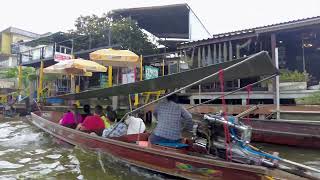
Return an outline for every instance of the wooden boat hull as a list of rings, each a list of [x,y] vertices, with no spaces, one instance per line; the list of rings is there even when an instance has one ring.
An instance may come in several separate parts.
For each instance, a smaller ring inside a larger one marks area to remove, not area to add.
[[[46,120],[52,117],[58,117],[54,114],[42,113],[42,117],[37,113],[32,113],[31,123],[54,136],[71,144],[82,146],[88,148],[98,149],[104,152],[112,155],[130,164],[158,172],[189,179],[241,179],[245,180],[266,179],[273,177],[279,177],[293,179],[299,179],[301,178],[279,170],[273,170],[262,167],[246,165],[223,161],[212,158],[197,157],[174,151],[159,149],[151,147],[141,147],[133,143],[129,143],[90,135],[85,133],[61,126],[53,121],[57,120]]]
[[[311,148],[320,148],[320,122],[295,121],[293,120],[257,120],[252,119],[248,120],[242,120],[244,123],[253,127],[252,141],[257,142],[261,142],[293,146]]]

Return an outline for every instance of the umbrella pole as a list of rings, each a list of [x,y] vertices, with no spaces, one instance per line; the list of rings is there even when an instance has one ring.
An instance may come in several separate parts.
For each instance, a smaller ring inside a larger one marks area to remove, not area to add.
[[[112,87],[112,66],[108,66],[108,87]]]
[[[80,79],[80,74],[78,77],[78,85],[76,85],[76,87],[75,92],[78,93],[80,92],[80,84],[81,80]],[[75,102],[79,108],[80,105],[80,101],[78,100]]]
[[[40,100],[40,97],[42,89],[43,83],[43,69],[44,65],[42,60],[40,63],[39,77],[39,81],[37,93],[37,102],[41,101]]]
[[[135,97],[134,102],[134,106],[137,106],[139,103],[139,96],[137,92],[134,97]],[[134,82],[136,82],[137,71],[137,67],[135,65],[134,70]]]

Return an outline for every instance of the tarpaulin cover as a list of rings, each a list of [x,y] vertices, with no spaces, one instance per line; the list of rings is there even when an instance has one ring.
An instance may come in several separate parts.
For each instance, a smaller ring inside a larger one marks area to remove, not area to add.
[[[252,77],[256,77],[268,75],[272,75],[278,73],[278,71],[272,63],[270,58],[267,52],[263,51],[248,57],[241,59],[226,62],[190,70],[179,73],[164,76],[154,79],[146,80],[133,83],[125,84],[112,87],[108,88],[104,88],[95,90],[85,91],[78,93],[62,95],[57,97],[64,99],[71,100],[94,98],[102,98],[112,96],[126,95],[130,94],[146,92],[155,91],[166,89],[171,89],[183,87],[206,77],[223,69],[227,68],[224,73],[224,80],[227,81],[239,79]],[[208,82],[218,82],[219,80],[218,74],[211,78],[201,83]]]

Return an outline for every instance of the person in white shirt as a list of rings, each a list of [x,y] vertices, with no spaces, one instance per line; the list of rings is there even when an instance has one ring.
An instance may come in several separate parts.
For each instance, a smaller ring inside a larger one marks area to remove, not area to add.
[[[141,118],[137,118],[132,116],[128,116],[126,120],[125,121],[125,125],[126,123],[128,127],[127,130],[127,135],[133,134],[137,134],[142,133],[144,132],[146,128],[145,124]]]

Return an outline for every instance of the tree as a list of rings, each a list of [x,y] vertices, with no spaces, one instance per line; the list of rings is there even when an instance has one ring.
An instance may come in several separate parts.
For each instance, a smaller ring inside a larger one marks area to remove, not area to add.
[[[27,87],[28,86],[31,79],[31,78],[29,77],[37,75],[36,74],[35,69],[30,67],[23,67],[22,74],[22,83],[24,87]],[[18,67],[12,67],[14,68],[10,68],[6,70],[5,75],[6,78],[18,78],[19,74]]]
[[[150,54],[156,52],[156,46],[148,39],[148,35],[142,31],[142,29],[138,26],[137,22],[131,19],[127,18],[123,18],[116,21],[112,25],[112,42],[116,44],[118,43],[122,45],[123,47],[124,48],[132,50],[137,53],[140,54]]]
[[[109,35],[111,35],[110,43],[115,44],[119,44],[122,48],[131,50],[139,54],[148,54],[156,52],[156,46],[148,39],[148,35],[138,26],[137,22],[128,18],[123,18],[117,19],[112,21],[109,15],[104,14],[100,17],[96,15],[86,16],[81,16],[76,19],[75,24],[76,29],[69,31],[71,37],[75,37],[75,50],[97,48],[103,46],[109,46]],[[82,43],[86,41],[88,43]]]

